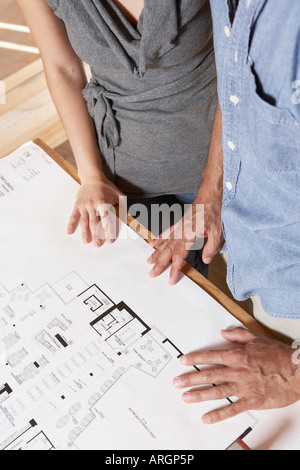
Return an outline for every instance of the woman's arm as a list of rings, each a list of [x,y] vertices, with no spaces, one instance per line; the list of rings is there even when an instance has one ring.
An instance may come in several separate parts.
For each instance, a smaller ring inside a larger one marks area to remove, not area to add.
[[[96,247],[102,243],[97,233],[97,226],[100,220],[97,211],[97,206],[104,203],[109,204],[117,204],[120,193],[115,186],[106,179],[102,170],[101,156],[97,140],[93,121],[89,115],[86,102],[82,95],[82,90],[85,86],[87,81],[82,61],[75,52],[70,43],[63,21],[56,17],[53,11],[44,0],[16,0],[31,31],[33,37],[40,51],[44,66],[48,86],[53,100],[63,124],[73,151],[82,185],[79,191],[72,215],[68,227],[68,233],[74,233],[80,219],[83,241],[88,243],[93,240]],[[113,238],[106,233],[108,240]]]

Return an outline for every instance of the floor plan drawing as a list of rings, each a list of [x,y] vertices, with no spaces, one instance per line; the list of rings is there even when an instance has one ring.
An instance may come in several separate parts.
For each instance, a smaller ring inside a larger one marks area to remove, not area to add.
[[[11,292],[6,291],[5,286],[1,283],[1,324],[5,326],[1,329],[2,359],[11,377],[10,382],[0,385],[0,449],[31,449],[80,448],[77,444],[78,439],[90,435],[89,427],[96,422],[98,427],[107,419],[105,406],[102,408],[102,399],[132,367],[140,372],[139,381],[143,381],[143,373],[154,379],[174,360],[182,354],[171,341],[154,328],[149,326],[123,302],[116,304],[95,284],[88,286],[76,272],[72,272],[57,283],[43,286],[34,293],[29,290],[25,282]],[[155,432],[149,429],[145,420],[130,408],[130,412],[150,438],[156,440]]]
[[[168,271],[155,280],[150,280],[146,261],[152,251],[143,239],[132,235],[133,230],[121,221],[118,239],[111,245],[106,244],[97,250],[82,243],[80,233],[67,237],[66,225],[79,185],[41,149],[30,143],[0,161],[0,174],[12,189],[0,198],[2,223],[0,229],[1,262],[0,267],[0,450],[171,449],[225,449],[243,433],[258,423],[253,413],[244,413],[226,422],[208,427],[201,423],[201,416],[211,409],[228,404],[228,399],[188,406],[181,399],[181,392],[172,386],[173,378],[188,370],[179,365],[179,356],[198,348],[220,346],[220,330],[240,324],[218,303],[185,276],[171,290],[167,283]]]

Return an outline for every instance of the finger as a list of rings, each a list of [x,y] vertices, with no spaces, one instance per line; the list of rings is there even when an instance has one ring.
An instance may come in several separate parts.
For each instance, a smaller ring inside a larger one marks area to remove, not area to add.
[[[174,238],[174,234],[176,227],[177,226],[172,226],[168,228],[163,232],[157,238],[148,244],[152,247],[155,248],[159,246],[164,242],[167,242],[173,239]]]
[[[258,338],[259,336],[242,327],[239,327],[234,329],[228,330],[222,330],[221,333],[224,339],[229,340],[227,341],[235,342],[243,344],[245,344],[254,340]]]
[[[187,251],[183,251],[185,252],[182,254],[178,254],[173,256],[170,273],[169,281],[169,285],[172,286],[176,284],[178,282],[180,275],[182,269],[185,261],[185,259],[188,253]]]
[[[101,243],[101,246],[105,241],[106,237],[105,232],[105,230],[102,223],[102,221],[99,217],[99,221],[97,225],[97,236]]]
[[[206,264],[210,264],[215,256],[218,254],[220,242],[221,235],[217,232],[212,232],[212,231],[208,233],[208,238],[206,243],[204,246],[202,256],[203,262]]]
[[[158,259],[160,256],[161,252],[163,252],[165,248],[168,244],[170,242],[166,241],[161,241],[161,243],[157,248],[147,260],[147,263],[150,264],[155,264]]]
[[[155,248],[161,245],[164,241],[162,238],[159,237],[155,239],[149,243],[149,246],[153,248]]]
[[[149,274],[150,278],[154,278],[160,275],[166,268],[170,263],[172,259],[173,252],[169,245],[167,245],[165,249],[162,253],[159,254],[159,256],[156,261],[155,264]]]
[[[90,243],[91,239],[91,235],[89,225],[89,215],[87,211],[86,210],[82,212],[81,213],[80,223],[81,229],[82,239],[83,243]]]
[[[202,422],[205,424],[214,424],[225,420],[233,417],[241,413],[249,410],[248,401],[242,398],[236,402],[216,410],[214,410],[202,416]]]
[[[73,234],[75,231],[78,225],[80,218],[80,212],[78,208],[76,206],[73,210],[73,211],[69,220],[68,226],[67,229],[67,234]]]
[[[236,387],[235,384],[230,383],[228,384],[223,384],[201,389],[197,389],[186,392],[183,393],[182,398],[185,403],[198,403],[206,401],[218,400],[226,398],[235,395],[236,391]]]
[[[205,350],[207,351],[202,351],[188,354],[181,357],[180,360],[181,365],[187,366],[204,365],[228,365],[232,366],[238,364],[240,360],[240,355],[236,354],[236,350]]]
[[[89,222],[93,245],[96,247],[100,247],[102,243],[98,236],[97,230],[100,218],[97,215],[95,210],[94,209],[90,209],[92,210],[89,210]]]
[[[161,254],[157,251],[156,251],[147,259],[147,263],[150,264],[155,264],[158,259],[160,255]]]
[[[97,210],[101,218],[105,218],[112,209],[113,211],[113,205],[111,204],[102,203],[97,206]]]
[[[224,367],[222,368],[216,368],[208,369],[201,371],[193,372],[176,377],[173,381],[173,386],[179,389],[208,384],[214,384],[218,383],[223,382],[235,381],[237,377],[238,372],[230,368]]]
[[[101,223],[99,226],[100,236],[98,233],[98,237],[110,244],[114,242],[116,238],[116,214],[114,206],[111,204],[102,203],[97,206],[98,213],[101,219]]]
[[[105,239],[108,244],[112,244],[116,239],[116,217],[110,212],[108,212],[105,218],[102,219],[102,224],[104,228],[105,235]]]

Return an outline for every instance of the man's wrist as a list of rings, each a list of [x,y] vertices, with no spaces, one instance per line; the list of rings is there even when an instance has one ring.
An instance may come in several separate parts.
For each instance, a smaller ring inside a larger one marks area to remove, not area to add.
[[[223,187],[223,182],[222,178],[218,179],[214,178],[204,178],[200,186],[199,190],[195,199],[194,203],[198,204],[209,203],[216,201],[222,203]]]

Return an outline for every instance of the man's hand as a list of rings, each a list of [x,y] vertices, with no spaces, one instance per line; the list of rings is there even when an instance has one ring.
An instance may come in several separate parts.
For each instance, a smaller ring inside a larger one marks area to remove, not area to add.
[[[180,361],[183,366],[209,365],[213,367],[180,376],[174,379],[173,384],[176,388],[187,388],[201,386],[201,388],[194,388],[182,394],[182,399],[187,403],[194,403],[231,397],[238,397],[238,401],[216,410],[209,412],[202,417],[202,421],[206,424],[213,424],[232,417],[248,410],[262,410],[280,408],[290,405],[300,399],[300,368],[292,362],[293,351],[288,345],[256,335],[243,328],[237,328],[230,331],[222,331],[222,336],[227,340],[235,343],[235,348],[226,350],[215,350],[192,353],[181,357]]]
[[[174,285],[178,280],[185,260],[196,239],[201,239],[208,238],[203,250],[202,257],[204,264],[209,264],[218,252],[220,243],[222,237],[221,214],[222,195],[221,191],[214,193],[203,184],[199,191],[196,199],[181,221],[176,224],[151,243],[149,245],[157,250],[148,258],[148,263],[154,265],[150,273],[150,277],[156,277],[161,274],[171,261],[172,264],[170,274],[169,284]]]

